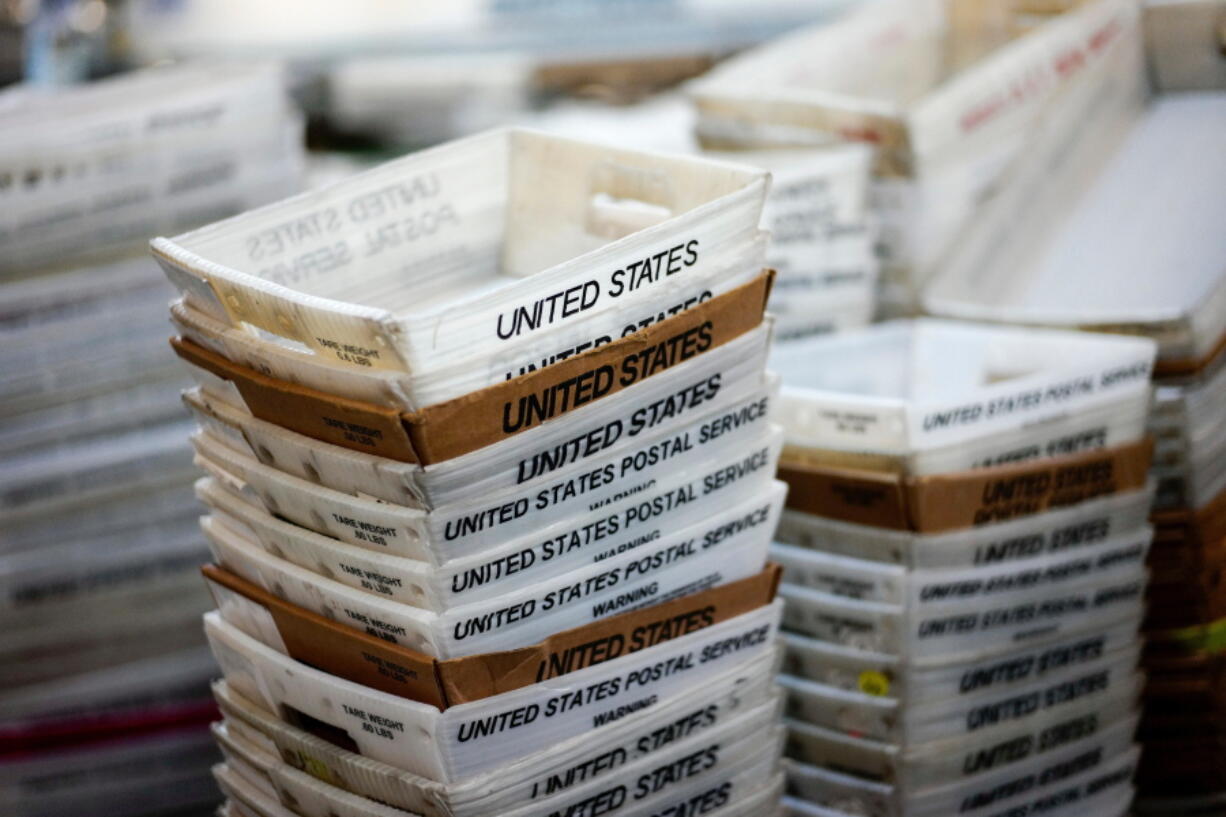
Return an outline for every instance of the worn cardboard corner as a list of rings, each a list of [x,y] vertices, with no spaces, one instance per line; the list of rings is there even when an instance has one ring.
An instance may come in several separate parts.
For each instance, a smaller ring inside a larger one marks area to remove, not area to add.
[[[677,364],[715,349],[756,328],[762,321],[774,274],[768,269],[751,281],[687,310],[624,337],[549,366],[418,411],[403,418],[414,449],[424,464],[439,463],[505,440],[539,425],[538,421],[525,422],[526,406],[534,403],[549,407],[547,422],[584,405],[608,398]],[[631,362],[655,350],[686,348],[690,342],[707,345],[688,357],[674,358],[670,351],[666,365],[638,378],[631,375],[641,370]],[[602,387],[601,377],[609,378]]]
[[[905,530],[909,528],[905,492],[900,476],[891,473],[781,461],[777,476],[789,485],[786,506],[790,509],[849,522],[890,529]]]
[[[770,584],[766,599],[763,605],[772,602],[777,595],[783,576],[783,570],[782,565],[772,562],[768,562],[765,569],[769,574],[771,578]]]
[[[1025,463],[921,477],[907,477],[894,473],[794,463],[781,463],[778,476],[789,484],[787,507],[807,513],[887,529],[933,533],[987,524],[1079,502],[1098,496],[1144,488],[1154,444],[1148,439],[1116,448]]]
[[[656,605],[634,610],[559,633],[537,644],[518,649],[441,661],[422,653],[390,643],[283,600],[223,568],[209,564],[200,569],[219,606],[225,602],[215,585],[237,594],[267,611],[291,657],[327,673],[388,693],[445,709],[455,705],[475,701],[589,667],[725,621],[769,604],[774,598],[783,570],[770,563],[756,575]]]
[[[397,410],[334,395],[274,378],[235,363],[184,338],[171,338],[170,342],[175,353],[183,360],[234,384],[252,415],[309,437],[350,449],[378,455],[405,462],[419,462]]]
[[[762,305],[764,311],[773,291],[773,287],[778,277],[777,271],[773,268],[764,268],[763,273],[767,279],[765,290],[763,294]]]
[[[446,700],[437,677],[433,658],[353,629],[311,611],[298,607],[215,565],[204,565],[201,570],[212,592],[214,584],[238,594],[265,609],[271,617],[290,657],[329,673],[390,694],[433,705],[441,709],[446,708]],[[215,599],[220,607],[224,600],[214,591]]]

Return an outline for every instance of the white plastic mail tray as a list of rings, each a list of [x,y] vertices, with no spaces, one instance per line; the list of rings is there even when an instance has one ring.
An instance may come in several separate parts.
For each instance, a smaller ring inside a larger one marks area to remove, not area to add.
[[[775,540],[815,551],[918,569],[938,569],[1001,565],[1042,555],[1080,550],[1145,525],[1155,493],[1153,484],[1145,489],[1091,499],[1081,503],[976,528],[931,534],[892,530],[821,517],[800,511],[785,510]]]
[[[898,283],[882,292],[887,301],[915,297],[908,285],[922,283],[985,198],[995,195],[994,185],[1017,158],[1031,149],[1028,139],[1034,123],[1053,107],[1083,113],[1068,88],[1082,88],[1096,98],[1113,73],[1130,70],[1140,76],[1140,13],[1131,0],[1095,0],[1059,14],[1030,15],[1000,3],[956,3],[943,0],[894,0],[863,4],[835,23],[809,27],[730,60],[689,86],[698,111],[698,135],[706,148],[822,148],[846,142],[870,143],[876,148],[876,178],[872,191],[881,228],[879,245],[885,277]],[[1117,62],[1132,59],[1127,70]]]
[[[776,420],[785,426],[787,444],[795,448],[878,455],[896,462],[892,469],[910,473],[927,472],[926,458],[938,459],[951,448],[974,446],[980,464],[1011,461],[1024,442],[1041,441],[1038,457],[1075,453],[1095,443],[1064,438],[1093,432],[1106,446],[1113,415],[1132,418],[1149,400],[1149,380],[1156,350],[1152,340],[1062,331],[976,325],[923,319],[882,324],[860,331],[777,347],[771,355],[770,365],[785,381]],[[1144,430],[1135,423],[1119,429],[1114,445],[1138,438]],[[1100,410],[1105,413],[1093,430],[1080,428],[1079,416]],[[1005,441],[995,459],[987,449],[995,437]]]
[[[987,254],[975,253],[948,265],[925,290],[925,309],[933,314],[964,319],[1121,331],[1153,337],[1160,343],[1161,367],[1187,368],[1207,362],[1226,338],[1226,234],[1219,217],[1226,205],[1226,151],[1222,150],[1222,134],[1226,129],[1226,95],[1226,91],[1159,96],[1126,135],[1087,188],[1065,189],[1063,217],[1039,231],[1020,229],[1013,222],[983,239]]]
[[[641,713],[650,719],[654,709],[684,698],[696,703],[695,686],[725,676],[743,677],[772,653],[779,611],[777,603],[682,638],[569,675],[440,712],[437,708],[359,686],[295,661],[224,623],[215,612],[204,617],[211,645],[229,685],[265,709],[287,718],[299,713],[303,722],[323,722],[348,735],[350,745],[362,754],[441,783],[467,779],[507,764],[509,753],[527,756],[577,737],[597,741],[609,732],[592,725],[614,726],[624,714]],[[592,706],[573,704],[581,699]]]
[[[0,95],[5,124],[0,147],[0,276],[73,258],[103,258],[121,248],[138,245],[153,232],[178,230],[200,223],[205,212],[213,218],[262,204],[298,190],[302,171],[301,117],[287,100],[280,69],[272,65],[199,63],[142,71],[50,93],[19,87]]]
[[[757,724],[777,720],[780,700],[774,691],[769,662],[739,676],[727,676],[691,688],[691,696],[661,704],[643,716],[621,718],[601,731],[596,741],[584,735],[518,759],[509,765],[455,784],[441,784],[347,750],[275,717],[220,681],[213,688],[230,733],[269,748],[274,754],[287,759],[294,768],[311,768],[318,777],[355,794],[427,817],[496,817],[538,800],[544,792],[563,793],[586,781],[601,781],[630,763],[658,758],[660,752],[688,738],[701,739],[723,729],[739,735]]]
[[[155,255],[190,307],[232,327],[348,371],[425,373],[487,367],[489,358],[504,360],[508,371],[589,348],[602,337],[620,337],[629,320],[653,319],[713,293],[737,275],[750,276],[762,269],[758,225],[768,180],[767,172],[722,162],[603,147],[517,129],[492,131],[415,154],[325,188],[171,239],[159,238],[151,244]],[[456,395],[431,393],[433,402]]]

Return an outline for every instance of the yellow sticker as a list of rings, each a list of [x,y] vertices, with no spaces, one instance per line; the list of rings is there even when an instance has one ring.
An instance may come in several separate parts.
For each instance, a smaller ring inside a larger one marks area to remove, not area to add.
[[[876,696],[884,696],[888,694],[890,686],[889,678],[883,673],[873,670],[868,670],[861,673],[858,680],[858,684],[860,691],[866,694]]]
[[[310,775],[329,784],[337,785],[337,781],[326,763],[302,751],[293,752],[297,757],[298,763],[290,763]]]
[[[1164,631],[1165,639],[1176,642],[1188,652],[1204,652],[1215,653],[1226,652],[1226,618],[1199,625]]]

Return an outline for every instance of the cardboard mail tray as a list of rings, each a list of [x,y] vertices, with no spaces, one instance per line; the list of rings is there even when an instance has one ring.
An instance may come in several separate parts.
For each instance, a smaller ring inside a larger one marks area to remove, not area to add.
[[[233,384],[249,410],[256,417],[333,444],[402,461],[431,464],[480,449],[609,396],[751,331],[762,322],[773,274],[769,270],[750,283],[616,341],[474,393],[410,413],[353,400],[287,383],[234,364],[216,353],[179,338],[170,341],[176,353],[187,362]]]
[[[1022,464],[923,477],[904,477],[899,474],[782,463],[778,477],[789,484],[788,508],[806,513],[889,529],[931,532],[968,528],[1070,505],[1100,496],[1142,489],[1145,485],[1153,444],[1149,439],[1116,448]]]
[[[444,708],[489,697],[598,664],[729,619],[772,602],[778,585],[780,569],[772,564],[756,576],[561,632],[531,647],[441,661],[356,630],[286,602],[231,573],[212,565],[201,569],[224,616],[262,640],[279,641],[289,656],[329,673],[392,694]]]

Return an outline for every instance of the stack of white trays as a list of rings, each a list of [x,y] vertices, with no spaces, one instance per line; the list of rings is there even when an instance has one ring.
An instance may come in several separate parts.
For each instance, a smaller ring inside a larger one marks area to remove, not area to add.
[[[195,572],[208,547],[194,522],[192,453],[184,438],[190,427],[177,394],[188,380],[165,342],[165,305],[174,293],[144,249],[150,234],[187,229],[296,192],[302,171],[301,122],[285,95],[276,67],[186,64],[54,91],[17,86],[0,95],[0,411],[0,617],[0,730],[5,748],[0,766],[0,812],[28,817],[66,813],[149,814],[210,806],[219,800],[209,777],[210,680],[216,671],[197,622],[210,601]]]
[[[228,717],[215,731],[228,759],[214,771],[234,814],[537,814],[602,808],[633,816],[696,808],[719,816],[773,814],[778,807],[782,734],[774,685],[777,569],[765,564],[786,488],[774,479],[783,433],[772,421],[779,381],[764,369],[771,333],[764,235],[757,229],[769,177],[761,170],[704,159],[604,147],[523,130],[497,130],[415,154],[325,188],[152,246],[154,254],[182,296],[172,307],[176,349],[197,380],[184,397],[200,424],[192,437],[214,564],[205,571],[220,610],[205,617],[207,633],[226,680],[216,691]],[[316,745],[309,758],[284,747]]]
[[[1225,206],[1226,163],[1217,136],[1226,125],[1226,92],[1162,93],[1146,109],[1134,104],[1071,144],[1040,130],[1035,141],[1060,143],[1067,166],[1081,169],[1072,179],[1052,174],[1050,164],[1025,169],[1028,178],[1060,179],[1059,183],[1017,187],[1028,194],[996,202],[925,294],[926,309],[942,316],[1109,331],[1150,337],[1158,344],[1154,402],[1149,427],[1155,441],[1153,470],[1155,543],[1149,557],[1151,575],[1146,622],[1148,688],[1142,734],[1146,746],[1139,781],[1146,804],[1165,814],[1192,813],[1199,803],[1218,803],[1222,789],[1220,770],[1226,759],[1226,700],[1220,679],[1226,663],[1221,634],[1226,626],[1226,513],[1226,242],[1218,225]],[[1033,214],[1021,222],[1003,210]]]
[[[921,320],[882,324],[867,330],[775,349],[770,364],[784,379],[779,418],[786,431],[781,476],[791,488],[772,556],[784,569],[783,585],[789,807],[797,814],[986,815],[1055,807],[1053,814],[1123,815],[1132,799],[1131,777],[1139,755],[1133,744],[1143,677],[1137,670],[1150,540],[1147,420],[1155,345],[1145,339]]]
[[[889,0],[863,4],[832,23],[802,30],[727,61],[693,86],[700,140],[712,149],[823,148],[846,142],[867,143],[875,148],[872,206],[879,222],[880,310],[887,316],[916,313],[923,284],[941,267],[941,259],[988,200],[1001,193],[1004,172],[1019,158],[1033,152],[1029,134],[1040,117],[1057,109],[1070,113],[1069,134],[1086,121],[1082,95],[1097,101],[1108,96],[1112,78],[1141,60],[1140,12],[1133,0],[1100,0],[1074,4],[1059,13],[1034,14],[1025,5],[979,0]]]

